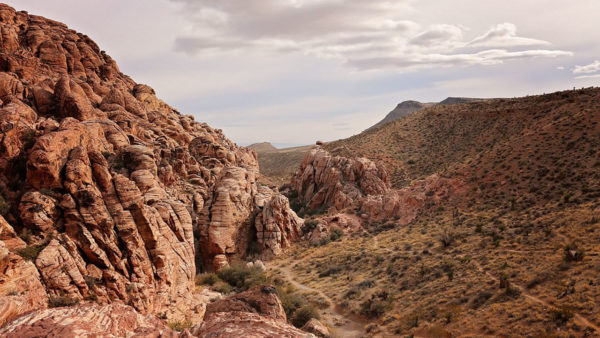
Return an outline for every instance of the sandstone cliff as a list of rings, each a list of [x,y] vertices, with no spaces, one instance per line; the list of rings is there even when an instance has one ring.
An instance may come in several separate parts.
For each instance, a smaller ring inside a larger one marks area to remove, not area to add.
[[[439,204],[453,194],[463,192],[464,182],[458,179],[451,179],[443,178],[438,175],[432,175],[423,180],[416,181],[407,187],[399,190],[390,188],[387,171],[383,165],[372,161],[366,158],[352,158],[333,155],[319,147],[310,151],[306,154],[299,171],[293,176],[291,186],[298,194],[299,201],[304,205],[305,210],[323,209],[328,210],[332,213],[351,211],[361,213],[367,218],[379,221],[393,218],[400,224],[407,224],[414,220],[421,212]]]
[[[267,258],[277,254],[297,238],[302,221],[290,209],[286,198],[277,192],[257,185],[258,166],[255,153],[228,140],[221,131],[180,113],[156,97],[152,87],[137,83],[120,72],[115,62],[88,37],[57,22],[0,5],[0,210],[7,222],[0,218],[0,324],[20,313],[45,306],[48,299],[90,300],[102,303],[123,302],[144,313],[164,314],[175,309],[185,311],[196,272],[221,268],[233,258],[246,255],[248,247],[255,241],[260,255]]]

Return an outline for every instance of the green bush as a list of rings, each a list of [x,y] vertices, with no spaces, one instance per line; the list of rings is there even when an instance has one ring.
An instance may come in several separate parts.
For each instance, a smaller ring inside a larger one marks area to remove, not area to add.
[[[10,204],[6,201],[2,195],[0,195],[0,215],[4,216],[7,215],[11,208]]]
[[[31,261],[35,261],[39,255],[42,250],[48,245],[53,238],[53,234],[52,233],[39,245],[30,245],[24,248],[18,250],[17,253],[18,254],[24,258]]]
[[[26,247],[18,250],[17,253],[26,260],[35,261],[40,253],[44,248],[46,246],[36,245],[30,245]]]
[[[313,306],[307,305],[298,309],[294,314],[292,318],[291,323],[295,326],[299,328],[303,327],[308,321],[314,318],[316,319],[320,318],[319,314]]]
[[[213,290],[220,293],[227,294],[231,293],[233,288],[228,284],[226,282],[220,281],[218,282],[217,282],[210,288]]]
[[[317,220],[310,218],[305,220],[304,225],[302,228],[303,233],[306,234],[311,232],[315,229],[319,222]]]
[[[365,301],[360,304],[360,312],[361,314],[371,318],[376,318],[380,317],[390,308],[391,304],[391,299],[386,291],[381,291],[371,296],[371,298]]]
[[[557,308],[552,310],[551,311],[552,319],[557,325],[561,326],[567,323],[574,316],[574,312],[572,308],[568,306],[561,306]]]
[[[48,306],[51,308],[70,306],[76,305],[79,301],[78,299],[66,296],[60,296],[56,297],[50,297],[48,301]]]
[[[331,241],[335,241],[341,238],[344,234],[343,230],[337,227],[332,227],[330,230],[330,239]]]
[[[181,332],[188,328],[192,326],[192,322],[189,320],[183,320],[181,321],[169,322],[168,325],[172,330],[179,332]]]
[[[230,285],[241,290],[246,290],[251,287],[260,284],[269,283],[264,273],[260,268],[254,267],[248,267],[244,265],[239,264],[220,270],[217,275],[221,279],[226,282]]]
[[[279,297],[287,317],[289,318],[293,318],[294,313],[300,308],[304,305],[304,299],[297,295],[286,292],[280,288],[277,288],[278,294]]]
[[[199,285],[207,285],[212,286],[216,283],[222,280],[214,273],[207,273],[201,275],[196,278],[196,284]]]

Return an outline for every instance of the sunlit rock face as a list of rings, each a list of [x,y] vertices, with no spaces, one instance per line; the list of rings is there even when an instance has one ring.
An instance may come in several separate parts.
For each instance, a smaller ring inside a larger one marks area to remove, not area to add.
[[[180,113],[156,97],[152,87],[137,83],[120,72],[115,62],[88,37],[57,22],[0,5],[0,190],[6,222],[0,241],[0,259],[7,268],[4,283],[27,274],[26,286],[14,285],[17,290],[0,287],[0,295],[14,294],[23,288],[39,290],[35,299],[10,298],[11,304],[2,297],[2,307],[13,310],[42,308],[49,298],[65,297],[83,302],[90,300],[103,304],[117,301],[131,306],[139,312],[161,314],[174,307],[184,313],[197,271],[223,268],[234,258],[246,255],[249,246],[257,246],[262,257],[273,257],[298,237],[301,221],[289,207],[288,200],[277,192],[257,185],[258,166],[255,153],[228,140],[221,131]],[[15,254],[19,248],[37,249],[26,260]]]

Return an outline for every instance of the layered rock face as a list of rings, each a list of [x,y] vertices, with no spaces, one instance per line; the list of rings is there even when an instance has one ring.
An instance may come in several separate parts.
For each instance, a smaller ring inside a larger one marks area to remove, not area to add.
[[[25,260],[20,256],[14,253],[14,251],[25,248],[25,244],[15,233],[12,227],[0,215],[0,326],[24,313],[35,310],[47,308],[48,296],[40,280],[40,276],[38,271],[33,263]]]
[[[177,337],[178,333],[174,332],[162,322],[152,316],[139,314],[133,308],[120,304],[113,304],[102,306],[95,304],[87,304],[66,308],[39,310],[19,318],[0,330],[0,336],[8,338],[33,337],[143,337],[147,338],[156,337]]]
[[[152,88],[135,82],[120,72],[115,62],[88,37],[54,21],[15,10],[0,4],[0,200],[11,235],[0,237],[0,259],[8,268],[2,271],[6,276],[0,284],[26,274],[29,286],[15,286],[16,290],[0,287],[0,295],[17,294],[23,289],[40,290],[39,305],[22,298],[7,306],[3,297],[0,307],[19,308],[18,304],[31,303],[31,308],[42,307],[46,299],[63,297],[107,303],[118,300],[144,313],[162,313],[179,305],[191,292],[196,271],[225,267],[233,256],[244,256],[251,242],[256,239],[260,253],[270,256],[279,252],[297,237],[301,220],[290,210],[286,199],[277,192],[257,185],[258,166],[255,153],[232,143],[221,131],[181,114],[157,98]],[[16,255],[17,249],[32,249],[27,261]],[[23,243],[17,234],[28,242]]]
[[[324,149],[318,147],[310,150],[305,156],[298,173],[292,177],[291,185],[298,193],[299,198],[310,210],[326,206],[340,210],[356,204],[358,200],[367,195],[376,195],[385,193],[390,189],[385,168],[365,158],[354,159],[338,156],[333,156]]]
[[[207,337],[220,337],[224,338],[235,337],[249,337],[253,338],[272,337],[300,337],[304,338],[315,337],[311,334],[300,330],[286,323],[286,316],[285,312],[273,286],[258,286],[247,291],[218,301],[208,305],[206,311],[204,322],[200,325],[192,328],[182,336]]]
[[[328,208],[332,213],[343,212],[347,209],[362,213],[367,218],[376,221],[394,219],[400,224],[407,224],[414,220],[424,209],[437,205],[450,196],[463,190],[464,182],[433,175],[421,181],[417,181],[405,188],[400,190],[392,189],[388,181],[388,176],[384,166],[365,158],[350,158],[334,155],[319,147],[313,149],[306,154],[299,171],[292,178],[291,187],[298,192],[298,199],[310,209]],[[337,221],[344,215],[336,215],[327,224]],[[347,228],[345,221],[341,228]],[[315,230],[322,232],[326,229],[317,229]]]

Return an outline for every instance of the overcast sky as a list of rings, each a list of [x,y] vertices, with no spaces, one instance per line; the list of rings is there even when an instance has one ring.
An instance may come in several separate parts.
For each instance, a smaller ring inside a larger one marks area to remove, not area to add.
[[[489,97],[511,97],[600,84],[600,0],[524,0],[518,1],[492,0],[203,0],[16,0],[5,2],[17,9],[58,20],[91,37],[116,60],[121,70],[138,82],[151,85],[162,99],[179,110],[224,131],[226,135],[239,144],[267,141],[279,146],[311,144],[317,139],[327,141],[347,137],[360,132],[380,120],[398,103],[405,100],[438,101],[450,96]]]

